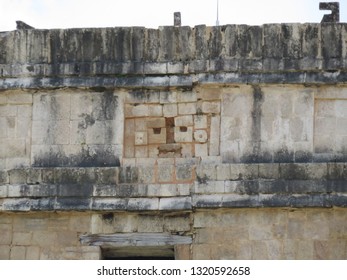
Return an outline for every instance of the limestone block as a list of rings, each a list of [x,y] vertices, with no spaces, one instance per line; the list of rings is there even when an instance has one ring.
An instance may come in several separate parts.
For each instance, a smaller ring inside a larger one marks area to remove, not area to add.
[[[135,132],[135,145],[147,145],[147,131],[143,131],[145,132]]]
[[[9,173],[10,184],[21,184],[26,183],[27,179],[27,173],[25,169],[12,169],[14,170],[10,170]]]
[[[176,117],[178,113],[178,111],[177,104],[175,103],[173,104],[164,104],[163,109],[163,113],[164,117]]]
[[[184,116],[180,116],[175,118],[175,126],[192,126],[193,124],[193,116],[191,115],[188,115]]]
[[[143,215],[139,217],[138,222],[138,231],[141,232],[145,233],[156,232],[163,232],[163,218],[159,216],[160,217],[154,217],[150,215]]]
[[[187,158],[192,158],[194,155],[193,148],[193,144],[181,144],[182,149],[181,151],[182,157]]]
[[[147,130],[148,140],[148,144],[165,144],[166,142],[166,128],[151,128]]]
[[[8,184],[9,182],[9,175],[7,171],[1,170],[0,171],[0,184]]]
[[[13,235],[12,244],[15,245],[24,245],[29,246],[31,243],[32,233],[30,232],[14,232]]]
[[[148,147],[146,146],[136,146],[135,149],[135,157],[137,158],[141,158],[148,157]]]
[[[11,243],[12,236],[12,232],[11,232],[10,228],[4,228],[6,229],[2,229],[2,233],[0,237],[0,245],[10,245]]]
[[[87,93],[89,94],[76,92],[72,94],[71,95],[71,108],[73,108],[73,110],[71,110],[71,119],[74,120],[81,120],[85,119],[89,116],[90,120],[92,120],[93,104],[94,100],[96,96],[92,93]]]
[[[176,179],[179,181],[184,181],[191,180],[193,177],[193,171],[192,166],[188,165],[180,165],[176,166]]]
[[[220,153],[220,116],[213,116],[211,119],[210,136],[209,151],[209,155],[212,156],[218,156]]]
[[[177,101],[182,103],[185,102],[195,102],[197,101],[197,97],[196,92],[181,92],[177,94]]]
[[[148,118],[147,121],[147,128],[164,128],[165,126],[165,118]]]
[[[258,165],[256,164],[232,164],[230,165],[231,171],[231,175],[230,179],[233,180],[248,180],[257,179],[259,175],[258,174]]]
[[[179,103],[178,106],[178,111],[179,115],[187,115],[191,114],[192,115],[196,114],[197,109],[196,104],[197,103]]]
[[[217,165],[216,169],[217,175],[217,180],[223,181],[225,180],[229,180],[231,175],[230,166],[231,165],[225,164],[223,165]]]
[[[30,246],[26,248],[26,259],[29,260],[39,260],[40,258],[40,248],[37,246]]]
[[[3,93],[1,93],[0,96],[0,105],[6,105],[8,103],[7,100],[7,94]]]
[[[208,164],[204,165],[201,165],[197,166],[196,171],[197,180],[202,183],[204,183],[207,181],[212,181],[217,179],[216,166],[213,164]]]
[[[0,117],[13,117],[17,116],[17,106],[15,105],[1,105],[0,108]]]
[[[197,129],[206,129],[207,127],[207,116],[205,115],[194,115],[194,128]]]
[[[155,198],[130,198],[128,201],[127,210],[130,211],[139,211],[158,210],[159,208],[159,199]]]
[[[16,138],[26,138],[31,136],[31,119],[29,118],[19,118],[17,119],[16,134]]]
[[[160,102],[161,104],[172,103],[177,103],[177,92],[171,92],[165,91],[161,91],[160,94]]]
[[[10,245],[0,245],[0,260],[9,260],[10,258]]]
[[[33,100],[32,95],[31,93],[19,92],[13,92],[15,93],[10,93],[7,95],[8,99],[8,104],[32,104]]]
[[[136,118],[135,121],[135,130],[138,131],[147,131],[147,119],[145,118]]]
[[[70,119],[70,108],[71,104],[70,99],[70,94],[64,93],[58,93],[54,94],[50,93],[51,94],[40,94],[34,95],[33,100],[33,120],[57,120]]]
[[[26,247],[24,246],[14,246],[11,248],[10,259],[13,260],[25,260],[26,258]]]
[[[175,198],[160,198],[159,205],[159,210],[187,210],[192,208],[191,199],[191,197],[179,197]]]
[[[139,181],[140,183],[151,184],[155,182],[155,179],[154,170],[153,166],[138,166],[139,177]]]
[[[32,105],[18,105],[17,108],[18,112],[17,113],[18,118],[30,118],[31,120],[32,114]]]
[[[206,130],[195,130],[194,133],[194,140],[200,143],[204,143],[207,142],[208,138]]]
[[[132,111],[132,116],[135,117],[141,117],[148,116],[149,114],[149,110],[148,105],[142,104],[137,105],[133,106]]]
[[[175,133],[174,138],[176,143],[188,142],[192,142],[193,138],[193,131],[192,127],[180,126],[182,127],[175,127],[174,132]]]
[[[159,117],[163,115],[163,106],[161,105],[148,105],[148,116],[153,117]]]
[[[159,183],[163,183],[172,182],[173,180],[174,169],[174,165],[164,165],[158,164],[158,181]]]
[[[151,158],[157,158],[159,154],[159,150],[157,145],[149,145],[148,148],[148,157]]]
[[[202,105],[202,112],[205,113],[210,114],[208,113],[219,114],[220,112],[220,101],[215,101],[211,102],[203,102]]]
[[[198,157],[204,157],[208,156],[208,147],[207,143],[205,144],[195,144],[195,156]]]

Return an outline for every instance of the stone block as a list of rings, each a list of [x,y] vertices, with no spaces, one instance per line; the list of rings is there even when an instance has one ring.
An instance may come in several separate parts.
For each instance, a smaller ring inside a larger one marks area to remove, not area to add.
[[[157,198],[130,198],[128,201],[127,210],[130,211],[139,211],[158,210],[159,208],[159,199]]]
[[[177,104],[175,103],[173,104],[164,104],[163,109],[163,113],[164,117],[176,117],[178,113],[178,111]]]
[[[190,245],[175,245],[175,260],[191,260],[192,258],[191,254]]]
[[[165,144],[166,142],[166,128],[158,127],[160,128],[151,128],[147,130],[148,140],[148,144]]]
[[[146,215],[140,215],[138,221],[138,231],[144,233],[163,232],[163,218],[160,216],[154,217],[156,216]]]
[[[13,235],[12,240],[12,244],[15,245],[23,245],[27,246],[31,245],[32,232],[14,232]]]
[[[148,105],[148,116],[153,117],[158,117],[163,116],[163,106],[161,105]]]
[[[138,168],[136,167],[132,167],[128,166],[126,167],[120,168],[119,175],[119,182],[120,184],[125,183],[137,183],[138,181]]]
[[[1,232],[2,231],[0,238],[0,245],[9,245],[11,244],[12,236],[12,232],[10,230],[3,230],[2,228]],[[4,228],[6,229],[8,227]]]
[[[259,164],[258,167],[259,174],[259,178],[264,179],[278,179],[280,175],[279,174],[279,164],[275,163],[276,164]]]
[[[206,129],[207,127],[207,116],[205,115],[194,115],[194,128],[197,129]]]
[[[204,165],[198,165],[196,169],[196,171],[197,181],[200,183],[205,183],[208,181],[212,181],[217,179],[216,165],[212,164],[205,165],[207,164]]]
[[[17,106],[15,105],[3,105],[1,106],[0,107],[0,117],[16,117],[17,115]]]
[[[157,158],[159,154],[159,150],[157,145],[149,145],[148,148],[148,154],[149,158]]]
[[[159,210],[188,210],[192,208],[191,197],[176,197],[174,198],[160,198],[159,205]]]
[[[192,158],[194,155],[193,148],[193,144],[181,144],[182,149],[181,151],[182,157],[187,158]]]
[[[132,116],[135,117],[144,117],[149,115],[149,110],[148,105],[142,104],[138,104],[140,105],[136,105],[132,107]]]
[[[148,118],[147,121],[147,128],[165,128],[165,118]]]
[[[212,114],[220,114],[220,101],[212,101],[210,102],[202,102],[202,111],[203,113]]]
[[[230,165],[231,169],[231,175],[230,179],[233,180],[250,180],[257,179],[258,177],[258,165],[256,164],[232,164]]]
[[[177,103],[177,92],[173,92],[164,91],[160,92],[160,102],[161,104],[172,103]]]
[[[147,119],[145,118],[136,118],[135,121],[135,131],[139,132],[143,131],[142,132],[147,130]]]
[[[176,179],[179,181],[187,181],[192,180],[193,176],[193,169],[191,165],[179,165],[177,166],[176,167]]]
[[[27,173],[25,169],[14,169],[9,171],[10,184],[21,184],[26,183],[27,179]]]
[[[217,176],[217,180],[222,181],[229,180],[231,176],[231,174],[230,165],[226,164],[222,165],[217,165],[216,168]]]
[[[158,182],[161,183],[165,183],[172,182],[173,180],[174,169],[174,165],[162,165],[158,163]]]
[[[194,133],[194,140],[197,142],[202,143],[206,143],[208,139],[208,136],[206,130],[195,130]]]
[[[181,126],[186,126],[184,127],[193,126],[193,116],[191,115],[187,115],[185,116],[180,116],[175,118],[175,125],[176,127]]]
[[[218,156],[220,153],[220,117],[218,116],[215,116],[211,117],[210,137],[209,150],[209,155],[212,156]]]
[[[154,170],[154,166],[138,166],[139,178],[139,183],[151,184],[155,182]]]
[[[10,259],[13,260],[25,260],[26,258],[26,247],[24,246],[12,246],[10,254]]]
[[[147,131],[142,131],[144,132],[135,132],[135,145],[147,145]]]
[[[26,248],[26,259],[29,260],[39,260],[40,258],[40,248],[37,246],[30,246]]]
[[[0,245],[0,260],[9,260],[10,258],[10,245]]]
[[[192,142],[193,138],[193,131],[192,127],[180,126],[182,127],[175,127],[174,132],[174,138],[176,143],[188,142]]]
[[[197,108],[196,103],[179,103],[178,106],[178,111],[179,115],[192,115],[196,114]]]
[[[8,184],[9,182],[9,175],[7,171],[1,170],[0,171],[0,184]]]
[[[135,157],[138,158],[144,158],[148,156],[148,147],[146,146],[136,146],[135,149]]]
[[[180,92],[179,94],[178,92],[177,98],[178,102],[182,102],[180,103],[187,102],[196,102],[197,100],[197,96],[195,92]]]
[[[206,144],[195,144],[195,156],[198,157],[207,157],[208,155],[208,145]]]
[[[7,95],[8,99],[8,104],[32,104],[33,102],[32,94],[31,93],[19,92],[14,92],[16,93],[11,93]]]

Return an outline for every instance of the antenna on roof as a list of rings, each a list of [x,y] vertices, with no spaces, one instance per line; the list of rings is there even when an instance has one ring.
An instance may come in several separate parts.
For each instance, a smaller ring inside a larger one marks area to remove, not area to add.
[[[217,15],[216,26],[219,26],[219,0],[217,0]]]

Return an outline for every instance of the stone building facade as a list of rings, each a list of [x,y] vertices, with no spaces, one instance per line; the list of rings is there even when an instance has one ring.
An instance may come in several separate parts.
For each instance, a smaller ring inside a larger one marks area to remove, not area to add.
[[[121,28],[49,30],[20,30],[0,33],[0,259],[96,259],[119,258],[232,259],[347,259],[347,138],[347,25],[338,23],[317,24],[273,24],[260,26],[230,25],[214,27],[165,27],[150,29],[137,27]]]

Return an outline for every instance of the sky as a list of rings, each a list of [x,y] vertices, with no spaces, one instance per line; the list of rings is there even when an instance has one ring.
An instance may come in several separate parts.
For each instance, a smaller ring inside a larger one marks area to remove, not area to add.
[[[173,25],[173,13],[177,11],[181,12],[182,25],[189,26],[204,24],[211,26],[216,24],[217,14],[217,0],[98,0],[0,0],[0,31],[10,31],[16,28],[16,20],[21,20],[38,29],[98,27],[133,26],[143,26],[149,28],[156,28],[160,26]],[[322,0],[219,0],[219,25],[232,24],[260,25],[266,23],[291,23],[320,22],[323,16],[329,11],[319,11],[319,2],[329,2]],[[340,0],[340,22],[347,22],[347,0]]]

